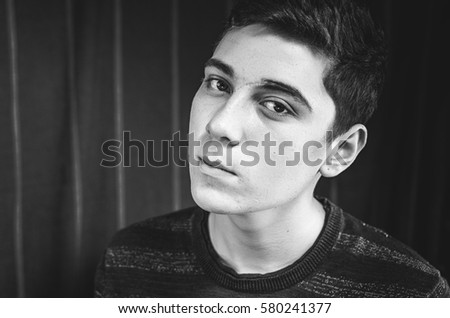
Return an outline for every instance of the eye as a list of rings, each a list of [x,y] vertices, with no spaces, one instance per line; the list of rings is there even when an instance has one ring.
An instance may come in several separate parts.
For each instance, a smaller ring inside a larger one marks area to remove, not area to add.
[[[286,115],[290,114],[290,111],[289,111],[287,106],[284,105],[280,102],[275,101],[271,100],[267,100],[269,101],[265,101],[261,102],[262,105],[272,112],[276,113],[278,115]]]
[[[230,88],[228,84],[223,80],[215,78],[207,78],[206,80],[205,78],[206,85],[208,89],[221,92],[225,92],[229,93],[230,92]]]

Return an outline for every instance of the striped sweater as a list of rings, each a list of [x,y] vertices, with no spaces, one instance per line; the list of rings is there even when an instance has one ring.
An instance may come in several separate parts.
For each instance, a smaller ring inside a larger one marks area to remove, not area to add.
[[[326,199],[321,199],[326,215],[324,228],[314,244],[300,259],[287,267],[272,273],[264,274],[238,274],[232,269],[224,265],[215,251],[209,238],[207,225],[208,213],[197,207],[190,208],[135,224],[117,233],[107,249],[97,270],[95,296],[100,297],[450,297],[449,285],[439,272],[414,251],[382,231],[366,224],[346,213]]]

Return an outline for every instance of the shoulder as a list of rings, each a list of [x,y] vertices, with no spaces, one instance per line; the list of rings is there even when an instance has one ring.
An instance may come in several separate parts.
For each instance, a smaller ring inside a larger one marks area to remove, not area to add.
[[[164,290],[165,286],[161,279],[165,277],[169,280],[176,276],[178,280],[183,275],[188,277],[201,271],[195,261],[193,250],[193,229],[195,216],[200,216],[202,212],[197,207],[194,207],[152,218],[131,225],[116,233],[107,248],[97,269],[95,281],[96,297],[111,297],[150,296],[154,294],[155,290]]]
[[[448,295],[448,285],[438,270],[411,248],[378,228],[369,225],[343,211],[343,221],[340,233],[333,250],[334,259],[347,263],[346,270],[340,271],[339,276],[355,283],[355,288],[367,289],[375,297],[435,297]]]
[[[170,243],[171,238],[178,238],[182,236],[189,236],[192,231],[194,215],[200,211],[195,207],[191,207],[185,209],[159,216],[150,218],[133,224],[121,230],[115,234],[109,246],[111,247],[130,244],[139,246],[149,244],[150,242],[157,243],[162,240],[166,241],[166,243]]]
[[[143,264],[148,260],[153,259],[173,259],[179,256],[183,258],[192,251],[194,218],[198,214],[202,212],[195,206],[185,209],[156,217],[150,218],[131,225],[119,231],[114,236],[106,251],[106,260],[110,261],[111,265],[126,262],[132,259]]]

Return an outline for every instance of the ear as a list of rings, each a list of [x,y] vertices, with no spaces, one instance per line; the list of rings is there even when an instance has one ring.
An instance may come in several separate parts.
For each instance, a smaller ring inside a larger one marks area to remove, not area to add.
[[[368,135],[366,126],[358,124],[353,126],[345,133],[333,140],[327,151],[327,158],[325,162],[319,170],[323,177],[335,177],[345,170],[353,163],[357,156],[366,144]]]

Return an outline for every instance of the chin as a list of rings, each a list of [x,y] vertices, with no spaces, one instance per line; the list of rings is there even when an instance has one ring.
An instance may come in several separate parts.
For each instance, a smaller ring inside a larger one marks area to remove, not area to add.
[[[241,206],[236,200],[235,196],[233,197],[217,190],[209,189],[198,188],[192,187],[192,196],[195,202],[199,207],[208,212],[220,214],[238,214],[245,213],[246,209]]]

